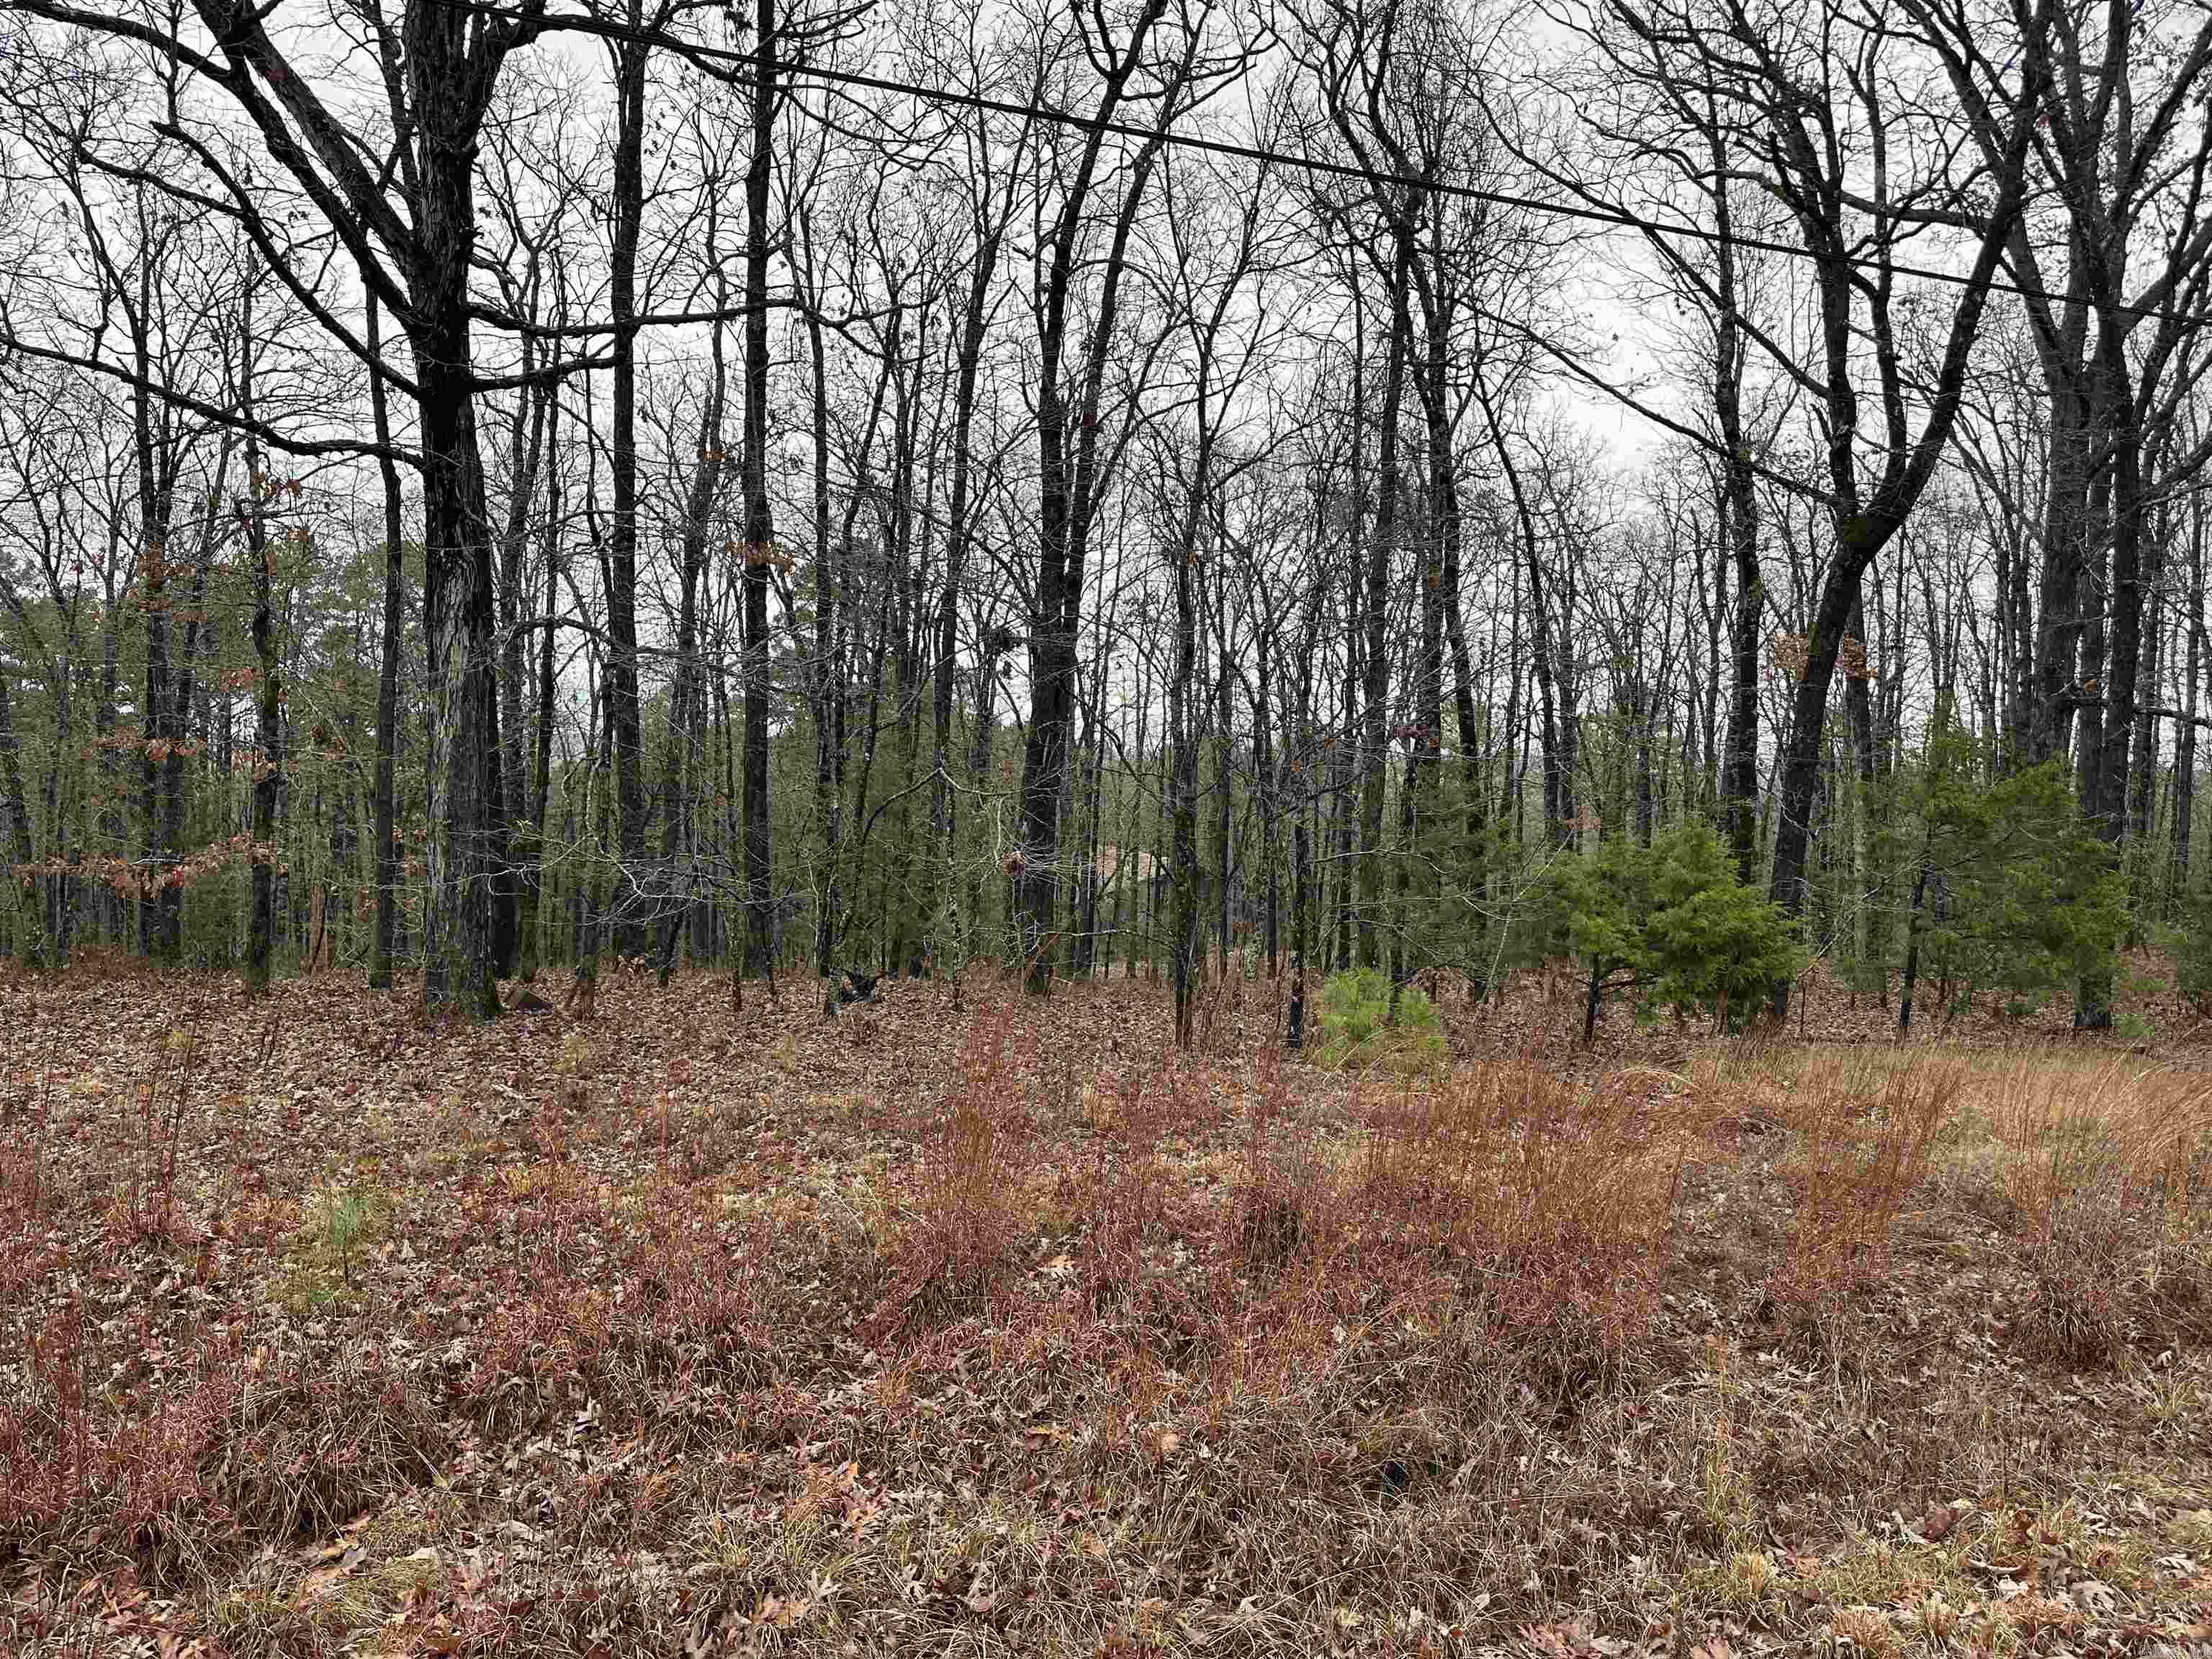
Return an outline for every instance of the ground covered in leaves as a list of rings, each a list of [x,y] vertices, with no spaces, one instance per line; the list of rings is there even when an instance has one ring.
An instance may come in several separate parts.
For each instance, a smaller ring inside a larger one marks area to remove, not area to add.
[[[1581,1054],[1532,1008],[1450,1009],[1448,1076],[1352,1078],[1267,1049],[1268,981],[1209,1004],[1202,1052],[1170,1058],[1164,997],[1144,983],[1072,988],[1039,1006],[994,983],[900,982],[835,1021],[756,986],[732,1013],[726,980],[606,977],[592,1020],[547,1013],[444,1028],[344,977],[288,982],[257,1006],[216,980],[86,971],[0,983],[0,1650],[19,1654],[1294,1654],[2212,1653],[2212,1074],[2179,1059],[2072,1047],[1705,1044],[1674,1030]]]

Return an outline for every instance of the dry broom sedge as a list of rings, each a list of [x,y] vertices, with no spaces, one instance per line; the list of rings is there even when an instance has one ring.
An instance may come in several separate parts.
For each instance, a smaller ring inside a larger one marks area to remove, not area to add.
[[[719,978],[653,990],[610,979],[588,1048],[512,1023],[476,1033],[418,1032],[327,983],[280,985],[275,1039],[210,1010],[183,1079],[173,1010],[39,988],[40,1054],[1,1053],[0,1648],[11,1654],[1366,1654],[2135,1653],[2212,1640],[2212,1368],[2205,1364],[2212,1077],[2116,1055],[1932,1048],[1866,1053],[1719,1044],[1632,1067],[1534,1050],[1492,1057],[1447,1017],[1460,1060],[1437,1075],[1346,1077],[1218,1028],[1209,1057],[1170,1054],[1164,1000],[1134,989],[949,1010],[931,986],[897,987],[865,1048],[754,1000],[732,1017]],[[23,988],[6,988],[0,1030],[31,1030]]]

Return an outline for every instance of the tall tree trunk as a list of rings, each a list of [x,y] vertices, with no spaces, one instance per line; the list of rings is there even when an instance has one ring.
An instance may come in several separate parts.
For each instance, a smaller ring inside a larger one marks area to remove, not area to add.
[[[1268,978],[1273,981],[1279,972],[1280,885],[1279,836],[1278,778],[1273,753],[1271,626],[1264,612],[1257,637],[1256,691],[1254,703],[1253,761],[1261,822],[1266,962]]]
[[[711,375],[701,415],[697,454],[685,499],[682,524],[676,656],[670,701],[670,741],[665,787],[663,859],[672,873],[683,865],[686,895],[696,891],[696,828],[691,795],[694,778],[705,756],[706,726],[704,671],[700,659],[699,593],[707,568],[713,510],[724,469],[723,423],[726,382],[722,331],[719,323],[710,329]],[[689,924],[695,959],[708,952],[709,908],[693,901],[670,924],[672,928]],[[707,246],[711,257],[715,248],[715,217],[710,209]]]
[[[1176,600],[1173,668],[1167,680],[1170,754],[1169,808],[1171,823],[1171,919],[1170,963],[1176,1044],[1188,1048],[1193,1037],[1195,971],[1199,952],[1199,872],[1197,840],[1197,785],[1198,721],[1193,705],[1197,678],[1198,605],[1194,573],[1198,554],[1194,539],[1176,550],[1174,574]],[[1188,538],[1194,527],[1195,511],[1185,526]]]
[[[2194,796],[2196,792],[2197,718],[2204,649],[2206,512],[2203,495],[2193,491],[2186,504],[2190,539],[2189,605],[2185,625],[2187,639],[2184,720],[2178,723],[2174,772],[2174,817],[2172,836],[2172,886],[2185,903],[2189,893]]]
[[[526,823],[530,820],[522,713],[528,635],[522,626],[525,598],[524,555],[544,452],[549,405],[555,400],[550,382],[519,392],[509,428],[510,498],[499,548],[499,598],[501,626],[500,700],[501,748],[498,769],[502,815],[509,824]],[[534,852],[526,848],[518,861],[514,846],[495,876],[493,949],[502,975],[515,973],[522,945],[524,886],[530,877],[523,867],[534,860]],[[525,335],[520,360],[526,374],[538,366],[535,343]]]
[[[2143,516],[2141,432],[2120,428],[2136,402],[2128,378],[2119,319],[2108,316],[2100,321],[2099,373],[2105,386],[2097,401],[2112,412],[2106,441],[2109,447],[2108,477],[2092,495],[2110,529],[2112,546],[2104,610],[2109,616],[2109,659],[2102,664],[2102,703],[2085,702],[2081,739],[2087,775],[2083,805],[2100,840],[2118,849],[2126,829],[2126,799],[2142,659],[2145,588],[2142,567]],[[2106,958],[2084,970],[2076,995],[2075,1022],[2078,1030],[2108,1030],[2112,1024],[2114,963]]]
[[[1396,536],[1401,476],[1399,428],[1411,333],[1409,296],[1413,219],[1419,209],[1408,206],[1397,216],[1389,300],[1391,322],[1386,355],[1377,441],[1376,497],[1368,546],[1361,747],[1364,774],[1361,803],[1359,963],[1364,968],[1382,966],[1378,926],[1383,905],[1382,830],[1387,780],[1389,669],[1385,631],[1392,559]]]
[[[976,251],[957,342],[945,563],[934,627],[932,695],[934,776],[931,807],[930,909],[934,927],[934,912],[945,904],[955,860],[952,841],[955,804],[950,768],[950,746],[954,710],[957,603],[965,573],[970,535],[972,443],[977,382],[988,319],[991,283],[997,268],[1006,222],[1004,216],[988,221]],[[953,929],[944,945],[964,952]]]
[[[2144,615],[2142,661],[2138,680],[2141,695],[2136,698],[2124,842],[2139,847],[2148,841],[2151,832],[2160,744],[2153,705],[2165,702],[2165,684],[2171,671],[2166,657],[2167,632],[2163,614],[2163,578],[2171,519],[2165,505],[2160,506],[2142,556],[2142,607]],[[2147,865],[2142,871],[2145,880],[2155,883],[2156,871]],[[2147,892],[2137,895],[2140,904],[2153,904],[2152,896]]]
[[[35,877],[31,872],[35,859],[27,801],[21,771],[19,742],[14,725],[8,672],[0,668],[0,825],[8,832],[8,851],[16,872],[12,884],[16,896],[16,948],[19,959],[27,969],[42,965],[45,958],[43,906]]]
[[[976,677],[975,727],[969,761],[969,789],[979,797],[992,791],[994,741],[997,730],[996,699],[1000,656],[1006,647],[1005,635],[994,627],[982,630]],[[968,930],[961,949],[963,960],[975,954],[975,931],[982,922],[984,878],[979,875],[970,884],[968,898]]]
[[[529,796],[523,805],[523,820],[528,826],[526,850],[517,873],[518,931],[521,959],[517,972],[526,982],[534,981],[542,960],[543,909],[546,886],[545,837],[549,805],[556,690],[556,631],[552,620],[558,608],[558,591],[563,567],[561,472],[556,460],[548,465],[548,529],[544,552],[545,570],[544,624],[539,630],[534,684],[533,744]],[[548,457],[558,457],[560,399],[546,398],[545,447]]]
[[[400,477],[391,453],[392,434],[385,384],[381,372],[371,372],[369,388],[374,434],[379,447],[385,536],[385,563],[380,638],[374,810],[375,918],[369,980],[372,988],[388,988],[392,981],[400,866],[396,839],[396,762],[399,719],[398,689],[405,569]],[[368,355],[381,363],[378,303],[373,293],[366,297],[366,340]]]
[[[280,854],[276,841],[276,817],[283,765],[282,668],[276,636],[270,550],[265,518],[268,503],[279,494],[279,480],[264,473],[259,446],[249,429],[246,448],[246,493],[240,507],[253,582],[251,635],[258,663],[257,744],[252,776],[250,838],[251,910],[244,978],[248,995],[264,994],[269,988],[274,940],[276,871]],[[242,307],[238,382],[240,409],[250,422],[253,415],[254,340],[251,296],[254,276],[249,271],[246,299]]]
[[[769,650],[767,604],[774,531],[767,477],[769,347],[766,290],[770,246],[769,204],[775,124],[779,96],[775,0],[755,0],[755,70],[751,92],[751,149],[745,179],[746,245],[744,268],[744,401],[741,465],[744,496],[743,645],[744,663],[743,719],[744,733],[744,832],[748,929],[744,972],[754,978],[771,974],[771,849],[769,792]]]
[[[838,601],[831,565],[830,497],[829,471],[829,398],[823,328],[818,310],[810,306],[807,319],[813,382],[813,481],[815,591],[814,667],[816,738],[815,810],[823,844],[816,883],[816,969],[825,981],[836,975],[838,949],[842,793],[844,676],[842,630],[835,627]]]
[[[1757,811],[1758,776],[1759,644],[1764,610],[1756,472],[1741,407],[1745,339],[1737,291],[1738,274],[1733,234],[1733,202],[1726,183],[1728,152],[1717,119],[1707,129],[1716,183],[1712,190],[1719,240],[1716,245],[1717,317],[1714,346],[1712,393],[1717,422],[1723,447],[1717,503],[1723,547],[1733,563],[1736,596],[1730,629],[1728,716],[1720,781],[1721,813],[1741,881],[1753,881],[1758,860]]]
[[[1867,633],[1863,600],[1853,607],[1845,664],[1845,697],[1855,765],[1856,788],[1852,817],[1853,949],[1862,975],[1871,969],[1880,975],[1879,985],[1886,1006],[1887,989],[1886,972],[1875,960],[1877,933],[1874,908],[1878,884],[1873,872],[1874,847],[1873,796],[1875,776],[1875,751],[1870,682],[1875,672],[1875,653]]]
[[[1306,961],[1309,941],[1309,904],[1310,866],[1308,827],[1304,817],[1298,817],[1293,827],[1293,938],[1292,978],[1286,1017],[1288,1046],[1294,1053],[1304,1048]]]
[[[636,447],[636,269],[644,204],[642,161],[649,47],[632,37],[613,42],[617,123],[611,208],[610,319],[614,330],[611,343],[611,512],[609,526],[605,598],[609,647],[605,672],[615,778],[617,853],[633,882],[641,880],[647,810],[643,779],[641,714],[635,613],[638,539],[638,461]],[[644,923],[634,907],[617,906],[627,919],[617,927],[616,950],[626,955],[641,948]],[[627,0],[629,24],[635,30],[643,22],[641,0]],[[774,52],[765,11],[758,38],[764,56]]]
[[[160,786],[169,774],[171,757],[184,743],[182,714],[172,687],[169,541],[174,499],[175,463],[156,440],[154,364],[145,319],[147,262],[141,261],[140,305],[129,308],[134,363],[142,383],[132,390],[131,408],[145,626],[145,678],[142,691],[142,798],[145,869],[142,872],[137,918],[140,949],[148,955],[173,963],[181,950],[180,908],[175,884],[163,878],[182,848],[169,841]]]
[[[423,287],[444,287],[446,302],[422,306],[410,330],[420,392],[426,555],[426,603],[432,721],[427,769],[434,836],[428,849],[430,896],[424,936],[426,1003],[487,1018],[498,1012],[492,884],[504,856],[496,788],[495,651],[492,544],[473,403],[464,261],[427,276]],[[464,181],[451,187],[465,205],[471,191]],[[466,168],[459,157],[439,163]]]
[[[1118,278],[1143,180],[1159,149],[1157,138],[1143,148],[1115,223],[1113,247],[1105,265],[1083,402],[1071,447],[1063,364],[1079,240],[1108,126],[1117,118],[1126,86],[1142,64],[1149,34],[1166,9],[1166,0],[1144,0],[1121,52],[1112,60],[1084,149],[1049,234],[1050,249],[1040,316],[1036,416],[1041,472],[1036,607],[1029,637],[1032,707],[1024,740],[1018,882],[1026,986],[1033,994],[1049,991],[1054,968],[1060,811],[1073,726],[1077,647],[1084,593],[1084,532],[1091,507],[1087,465],[1095,453],[1097,400],[1113,329]]]

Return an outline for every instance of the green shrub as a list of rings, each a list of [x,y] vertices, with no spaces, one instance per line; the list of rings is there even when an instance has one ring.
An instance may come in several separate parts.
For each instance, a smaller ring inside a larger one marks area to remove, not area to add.
[[[1410,985],[1399,991],[1395,1023],[1391,1012],[1391,981],[1382,970],[1368,967],[1330,975],[1322,988],[1320,1013],[1322,1038],[1318,1063],[1328,1068],[1378,1069],[1408,1074],[1440,1069],[1448,1062],[1448,1049],[1437,1012],[1424,992]]]
[[[1905,845],[1918,840],[1923,905],[1914,925],[1924,958],[1917,970],[1940,982],[1990,988],[2008,1000],[2034,1002],[2069,980],[2082,982],[2114,975],[2129,924],[2126,876],[2077,806],[2070,773],[2055,761],[1992,780],[1972,736],[1954,726],[1932,733],[1924,758],[1901,793]]]
[[[1602,1000],[1608,993],[1633,992],[1641,1008],[1708,1009],[1717,1014],[1748,1006],[1768,987],[1797,971],[1799,955],[1791,920],[1755,890],[1741,883],[1714,829],[1693,819],[1663,832],[1647,848],[1617,836],[1582,852],[1560,854],[1547,869],[1522,933],[1520,954],[1526,961],[1572,957],[1588,977],[1584,1038],[1590,1036]]]

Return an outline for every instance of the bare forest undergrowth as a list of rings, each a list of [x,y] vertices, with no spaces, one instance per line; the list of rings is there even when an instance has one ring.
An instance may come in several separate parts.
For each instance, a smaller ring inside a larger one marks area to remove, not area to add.
[[[822,1019],[805,984],[731,1012],[726,979],[605,975],[592,1019],[540,1012],[477,1028],[435,1026],[345,976],[288,981],[251,1005],[228,981],[86,969],[0,983],[0,1640],[12,1654],[1292,1653],[2212,1652],[2212,1076],[2201,1054],[2046,1045],[1966,1014],[1942,1042],[1719,1043],[1613,1013],[1595,1052],[1574,1051],[1575,994],[1475,1009],[1448,993],[1449,1077],[1351,1079],[1265,1049],[1276,987],[1261,977],[1209,1003],[1200,1054],[1170,1059],[1165,990],[1117,981],[1022,1001],[995,981],[885,983],[881,1003]],[[1879,1038],[1887,1018],[1820,988],[1812,1033]]]

